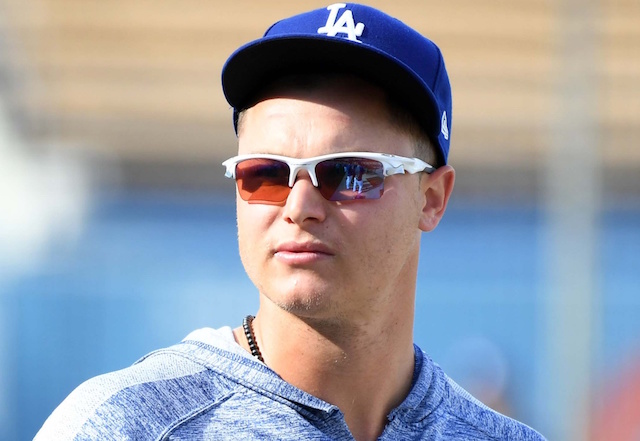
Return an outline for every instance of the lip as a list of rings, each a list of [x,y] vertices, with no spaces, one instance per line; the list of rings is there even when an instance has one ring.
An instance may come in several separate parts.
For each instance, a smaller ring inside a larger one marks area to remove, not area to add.
[[[274,256],[281,261],[291,264],[306,264],[315,262],[333,256],[334,254],[330,247],[318,242],[287,242],[278,245],[275,249]]]

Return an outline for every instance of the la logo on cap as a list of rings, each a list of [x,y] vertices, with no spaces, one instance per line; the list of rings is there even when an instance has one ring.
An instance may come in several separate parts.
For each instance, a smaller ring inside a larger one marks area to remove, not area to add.
[[[347,38],[352,41],[361,42],[357,37],[361,36],[365,26],[363,23],[359,23],[355,24],[352,11],[346,9],[338,19],[338,10],[345,8],[347,4],[341,3],[336,3],[326,7],[330,12],[325,25],[317,30],[318,33],[333,37],[340,33],[346,34]]]

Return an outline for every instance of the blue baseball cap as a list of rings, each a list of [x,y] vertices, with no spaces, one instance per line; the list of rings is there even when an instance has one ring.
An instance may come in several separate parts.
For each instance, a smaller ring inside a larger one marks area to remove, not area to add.
[[[336,3],[324,8],[315,10],[284,19],[271,26],[262,37],[239,48],[227,60],[222,71],[222,86],[225,97],[234,110],[234,126],[237,122],[237,112],[251,105],[251,101],[260,90],[274,80],[287,74],[329,72],[350,73],[372,82],[385,90],[414,116],[439,151],[441,163],[446,164],[449,152],[452,116],[451,88],[441,51],[436,44],[402,22],[372,7],[349,3]]]

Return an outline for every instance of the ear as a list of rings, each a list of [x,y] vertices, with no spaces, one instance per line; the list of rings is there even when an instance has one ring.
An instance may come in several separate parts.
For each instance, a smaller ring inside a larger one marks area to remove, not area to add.
[[[429,232],[433,230],[437,226],[445,211],[454,186],[455,176],[455,170],[448,164],[437,169],[432,173],[427,175],[423,175],[420,182],[421,191],[424,196],[422,212],[420,219],[419,227],[422,231]]]

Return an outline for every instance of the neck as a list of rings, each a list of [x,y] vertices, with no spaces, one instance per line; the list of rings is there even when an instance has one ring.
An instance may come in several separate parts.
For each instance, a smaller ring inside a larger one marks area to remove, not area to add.
[[[358,322],[333,319],[329,320],[296,316],[277,307],[265,299],[261,299],[261,307],[253,323],[253,330],[266,364],[289,383],[340,408],[350,429],[356,440],[377,439],[384,429],[389,412],[401,403],[410,390],[414,367],[413,324],[413,306],[407,311],[396,305],[395,311],[373,321],[369,317]],[[244,333],[240,327],[236,333],[237,340],[247,347]]]

